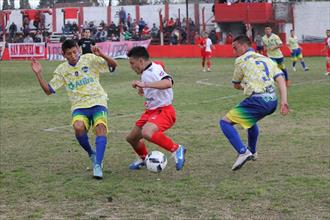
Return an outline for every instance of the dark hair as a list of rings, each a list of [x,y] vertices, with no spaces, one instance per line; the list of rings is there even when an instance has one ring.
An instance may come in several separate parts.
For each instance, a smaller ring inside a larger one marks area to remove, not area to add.
[[[149,60],[149,54],[145,47],[141,46],[135,46],[137,47],[133,47],[127,54],[128,57],[137,58],[142,58],[146,60]]]
[[[248,44],[246,45],[251,46],[251,41],[248,37],[244,35],[240,35],[240,36],[235,37],[233,41],[233,42],[237,42],[236,41],[240,43],[241,44]]]
[[[71,39],[67,39],[69,40],[65,40],[62,44],[62,50],[64,54],[66,50],[69,49],[74,48],[72,47],[77,47],[77,45],[75,41]]]

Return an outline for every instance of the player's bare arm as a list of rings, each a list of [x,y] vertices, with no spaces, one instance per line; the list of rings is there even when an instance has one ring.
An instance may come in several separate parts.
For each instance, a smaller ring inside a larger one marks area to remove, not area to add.
[[[31,62],[31,67],[41,87],[45,93],[45,94],[49,95],[52,94],[50,90],[49,89],[48,83],[44,80],[42,72],[42,67],[40,63],[33,58]]]
[[[159,81],[153,82],[145,82],[137,81],[135,82],[137,87],[143,88],[147,88],[162,89],[167,89],[172,87],[172,85],[173,85],[171,80],[169,79],[164,79]]]
[[[118,64],[115,60],[103,53],[100,49],[101,48],[95,47],[97,46],[92,46],[91,51],[92,49],[93,54],[97,55],[95,56],[99,56],[101,57],[105,60],[107,61],[108,65],[112,67],[112,68],[116,68],[118,65]]]
[[[285,83],[285,79],[281,76],[280,76],[276,78],[277,85],[279,89],[280,95],[280,111],[282,115],[287,115],[289,112],[289,108],[287,100],[287,88]]]

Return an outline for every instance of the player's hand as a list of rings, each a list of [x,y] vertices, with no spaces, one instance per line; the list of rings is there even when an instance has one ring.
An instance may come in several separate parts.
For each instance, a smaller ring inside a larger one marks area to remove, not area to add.
[[[92,46],[91,49],[94,55],[95,54],[97,56],[102,56],[103,54],[101,50],[99,50],[101,49],[95,46]]]
[[[144,96],[144,92],[142,88],[138,87],[137,86],[138,94],[138,95],[143,96]]]
[[[134,80],[132,83],[132,87],[135,88],[139,87],[140,88],[145,88],[145,83],[137,80]]]
[[[281,114],[283,115],[287,115],[289,112],[289,107],[287,103],[281,103],[280,110]]]
[[[41,74],[42,71],[42,67],[40,63],[34,58],[32,58],[31,63],[31,67],[33,71],[36,75],[39,74],[37,75]]]

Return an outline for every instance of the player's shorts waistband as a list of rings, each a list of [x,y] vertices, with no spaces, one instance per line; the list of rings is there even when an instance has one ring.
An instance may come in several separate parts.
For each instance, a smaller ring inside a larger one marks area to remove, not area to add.
[[[264,100],[273,101],[277,99],[276,93],[274,92],[272,93],[254,93],[249,97],[260,97],[264,99]]]
[[[152,112],[164,109],[168,109],[173,108],[173,105],[172,104],[170,105],[159,107],[155,109],[146,109],[147,112]]]

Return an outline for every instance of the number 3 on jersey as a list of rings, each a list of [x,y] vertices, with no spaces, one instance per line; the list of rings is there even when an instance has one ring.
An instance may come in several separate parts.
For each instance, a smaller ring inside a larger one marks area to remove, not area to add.
[[[269,75],[269,70],[266,63],[263,61],[256,61],[254,62],[258,65],[263,65],[264,69],[265,70],[263,70],[266,76],[264,76],[261,78],[265,81],[269,81],[270,80]]]

